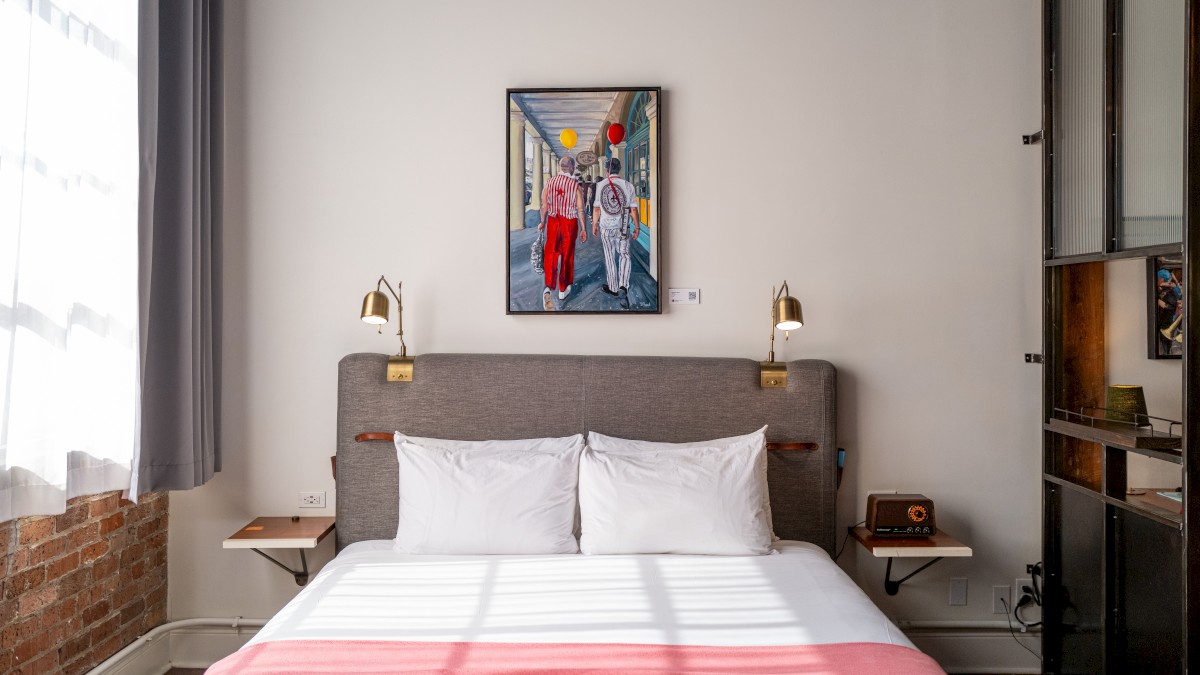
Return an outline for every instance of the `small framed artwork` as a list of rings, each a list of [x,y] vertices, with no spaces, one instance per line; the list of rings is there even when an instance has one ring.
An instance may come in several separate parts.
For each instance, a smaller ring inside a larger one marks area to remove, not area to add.
[[[1184,334],[1184,282],[1182,260],[1180,256],[1155,256],[1147,259],[1149,297],[1148,321],[1149,325],[1149,359],[1177,359],[1182,357]]]
[[[506,90],[507,174],[506,265],[506,313],[510,314],[661,314],[661,277],[663,253],[660,127],[662,116],[660,87],[632,87],[628,88],[514,89]]]

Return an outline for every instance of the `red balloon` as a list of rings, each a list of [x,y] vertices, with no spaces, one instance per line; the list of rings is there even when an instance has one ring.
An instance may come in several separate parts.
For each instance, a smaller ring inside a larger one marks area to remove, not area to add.
[[[619,144],[625,139],[625,128],[619,123],[610,125],[607,131],[607,136],[611,144]]]

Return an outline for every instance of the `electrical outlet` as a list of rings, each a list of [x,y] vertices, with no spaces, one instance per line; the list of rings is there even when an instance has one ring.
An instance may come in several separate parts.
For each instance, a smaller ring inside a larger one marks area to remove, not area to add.
[[[1032,579],[1027,577],[1023,578],[1016,578],[1014,583],[1011,603],[1010,607],[1015,607],[1023,595],[1028,594],[1032,596]],[[1025,591],[1024,588],[1029,588],[1029,591]]]
[[[326,505],[326,492],[300,492],[299,497],[298,506],[302,508],[324,508]]]
[[[1010,602],[1010,599],[1012,587],[1005,585],[997,585],[993,587],[993,614],[1007,614],[1005,603]]]
[[[954,606],[963,606],[967,605],[967,598],[968,580],[964,577],[955,577],[950,579],[950,586],[949,605]]]

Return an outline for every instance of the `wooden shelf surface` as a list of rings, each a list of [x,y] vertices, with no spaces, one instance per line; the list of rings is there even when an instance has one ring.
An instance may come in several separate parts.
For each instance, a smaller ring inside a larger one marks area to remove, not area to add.
[[[319,516],[315,517],[301,517],[297,520],[287,517],[258,517],[223,541],[222,548],[314,548],[335,528],[335,518],[331,516]]]
[[[930,537],[884,537],[872,535],[864,526],[857,526],[851,532],[852,536],[876,557],[884,558],[907,557],[973,557],[973,549],[942,531]]]
[[[1137,492],[1141,494],[1126,494],[1125,501],[1136,507],[1138,511],[1143,511],[1160,517],[1164,517],[1175,523],[1182,524],[1183,503],[1163,496],[1158,492],[1173,492],[1172,488],[1135,488],[1128,492]]]
[[[1123,424],[1101,420],[1095,420],[1088,424],[1084,424],[1058,419],[1052,419],[1043,425],[1045,429],[1083,440],[1136,451],[1148,450],[1162,452],[1170,458],[1181,455],[1182,437],[1155,431],[1148,428],[1138,428]]]
[[[1182,525],[1182,503],[1154,494],[1159,491],[1172,491],[1172,488],[1135,488],[1139,492],[1145,490],[1144,494],[1123,494],[1119,496],[1100,493],[1097,489],[1049,474],[1043,474],[1043,479],[1049,482],[1105,502],[1112,505],[1179,529]]]

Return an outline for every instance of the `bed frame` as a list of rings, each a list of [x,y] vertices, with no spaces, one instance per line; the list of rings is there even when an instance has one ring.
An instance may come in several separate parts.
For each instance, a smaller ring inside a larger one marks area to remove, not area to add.
[[[401,431],[409,435],[470,440],[558,437],[591,431],[619,437],[657,441],[684,442],[746,434],[768,424],[767,439],[779,445],[769,453],[768,474],[774,529],[779,538],[814,542],[832,555],[835,543],[836,439],[836,371],[830,363],[814,359],[787,362],[788,382],[786,390],[760,388],[758,363],[750,359],[478,354],[429,354],[416,358],[413,382],[386,382],[386,354],[349,354],[339,362],[337,429],[337,549],[361,540],[394,538],[398,519],[398,469],[393,443],[357,437],[370,432]]]

